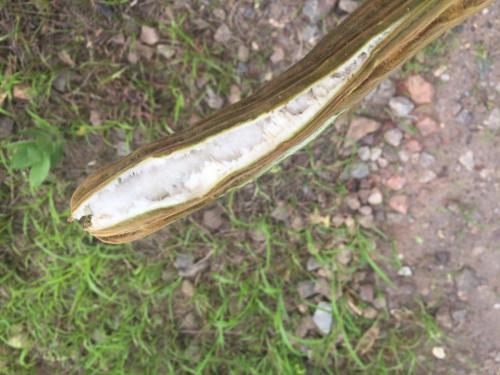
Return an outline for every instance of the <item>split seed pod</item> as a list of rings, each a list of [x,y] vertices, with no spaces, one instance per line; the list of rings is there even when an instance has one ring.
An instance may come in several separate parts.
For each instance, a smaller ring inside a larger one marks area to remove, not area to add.
[[[188,214],[210,203],[231,189],[239,187],[257,176],[313,139],[360,99],[389,73],[442,33],[489,4],[493,0],[367,0],[335,30],[327,35],[305,58],[247,98],[212,115],[190,129],[141,147],[134,152],[91,175],[76,189],[71,201],[71,220],[79,220],[90,233],[105,242],[121,243],[139,239]]]

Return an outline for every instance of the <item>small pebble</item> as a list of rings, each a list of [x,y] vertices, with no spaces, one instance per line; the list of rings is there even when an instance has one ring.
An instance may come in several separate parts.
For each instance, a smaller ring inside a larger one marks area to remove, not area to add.
[[[424,168],[429,168],[431,167],[435,164],[436,160],[435,156],[434,156],[431,154],[426,152],[422,152],[420,156],[420,160],[419,161],[420,165]]]
[[[411,100],[405,97],[399,96],[400,97],[395,97],[390,99],[389,104],[389,106],[394,116],[399,117],[406,117],[412,112],[415,107],[415,106]]]
[[[144,43],[149,45],[153,45],[157,43],[158,42],[160,38],[158,32],[155,28],[149,26],[143,25],[141,28],[140,40]]]
[[[356,196],[351,195],[347,197],[346,196],[345,202],[346,204],[351,210],[356,211],[361,207],[361,204],[359,200]]]
[[[332,307],[330,303],[325,302],[321,301],[318,305],[313,316],[313,321],[315,325],[319,331],[322,335],[326,335],[330,333],[333,325]]]
[[[362,217],[358,218],[358,222],[361,226],[362,227],[366,229],[370,229],[374,227],[375,224],[373,215],[370,215],[366,216],[360,216]]]
[[[382,168],[386,168],[389,164],[388,160],[387,160],[384,158],[379,158],[377,161],[377,162],[381,169]]]
[[[307,271],[311,272],[321,268],[321,263],[318,262],[314,257],[310,257],[307,262],[306,267]]]
[[[369,216],[373,214],[373,209],[369,206],[364,206],[359,209],[359,213],[363,216]]]
[[[368,165],[362,162],[358,162],[351,165],[350,173],[352,178],[358,179],[360,180],[365,178],[369,176],[370,172]]]
[[[238,52],[237,57],[238,55],[238,60],[245,63],[249,60],[249,55],[250,55],[248,47],[244,46],[245,45],[240,45],[238,48]]]
[[[367,161],[371,159],[371,151],[369,147],[365,146],[358,148],[358,155],[362,161]]]
[[[372,119],[365,117],[356,117],[351,121],[346,137],[349,141],[354,142],[358,141],[363,138],[367,135],[372,133],[376,131],[381,127],[380,123]]]
[[[377,161],[381,156],[383,151],[382,150],[380,147],[375,147],[371,149],[370,156],[370,160],[373,161]]]
[[[403,133],[401,130],[397,129],[391,129],[384,133],[384,138],[387,143],[395,147],[397,147],[400,145],[403,138]]]
[[[337,261],[343,265],[348,265],[351,261],[353,256],[352,251],[352,250],[348,248],[344,248],[338,253],[336,257]]]
[[[376,189],[375,188],[368,198],[368,203],[372,205],[380,205],[383,201],[383,196],[380,190]]]
[[[425,104],[432,103],[434,98],[435,91],[433,85],[429,82],[425,80],[422,76],[418,75],[411,75],[406,81],[406,85],[411,98],[415,103],[420,104]]]
[[[414,274],[413,273],[410,267],[406,266],[405,266],[398,270],[398,275],[404,277],[410,277]]]
[[[409,204],[408,197],[404,195],[397,195],[389,199],[389,207],[393,210],[401,214],[406,215],[408,212]]]
[[[489,129],[495,131],[500,130],[500,108],[496,106],[491,112],[487,119],[486,118],[485,124]]]
[[[439,131],[439,125],[435,120],[428,116],[426,116],[420,120],[416,123],[416,126],[420,133],[423,137],[426,137]]]
[[[437,178],[437,177],[436,173],[430,170],[423,171],[419,178],[419,182],[423,184],[426,184],[431,182]]]
[[[432,349],[432,353],[437,359],[441,359],[441,360],[446,358],[446,353],[444,348],[442,347],[435,347]]]
[[[459,162],[464,166],[466,170],[470,172],[474,170],[475,165],[475,161],[473,152],[471,151],[467,151],[466,153],[459,158]]]
[[[193,297],[195,292],[195,288],[193,284],[188,280],[183,280],[182,284],[181,285],[181,291],[184,296],[188,298],[192,298]]]
[[[228,43],[232,36],[232,32],[226,24],[222,24],[216,31],[214,37],[215,41],[219,42],[220,43]]]
[[[297,288],[299,296],[303,299],[306,299],[316,294],[315,287],[315,283],[312,281],[301,281],[300,283],[299,281]]]
[[[352,13],[359,5],[360,4],[356,1],[352,0],[340,0],[338,4],[339,9],[347,13]]]
[[[401,190],[406,184],[406,178],[402,176],[396,175],[391,177],[386,181],[385,185],[390,189],[396,191]]]

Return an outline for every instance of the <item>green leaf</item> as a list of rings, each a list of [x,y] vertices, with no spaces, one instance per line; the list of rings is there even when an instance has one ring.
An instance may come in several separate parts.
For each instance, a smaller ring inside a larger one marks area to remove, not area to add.
[[[29,177],[30,184],[34,187],[38,186],[45,180],[48,175],[50,168],[50,157],[44,153],[43,156],[39,163],[33,165],[30,172]]]
[[[12,156],[10,162],[10,166],[14,169],[22,169],[31,166],[31,160],[29,159],[28,148],[24,147],[16,150],[16,151]]]
[[[15,151],[14,152],[10,160],[10,166],[14,169],[19,169],[26,168],[33,165],[37,162],[35,153],[36,155],[37,148],[35,143],[31,141],[24,141],[20,142],[16,142],[7,146]]]
[[[61,159],[64,153],[64,146],[62,142],[56,142],[52,144],[52,149],[50,155],[51,166],[55,166]]]

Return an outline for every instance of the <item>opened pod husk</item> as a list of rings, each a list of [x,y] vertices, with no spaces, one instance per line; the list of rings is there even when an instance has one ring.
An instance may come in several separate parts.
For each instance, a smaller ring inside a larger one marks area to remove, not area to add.
[[[330,33],[302,60],[249,97],[214,114],[192,128],[145,146],[91,175],[76,189],[71,201],[71,219],[80,221],[89,232],[105,242],[120,243],[138,239],[208,204],[229,190],[238,187],[251,180],[316,137],[339,116],[353,105],[391,71],[445,31],[488,4],[492,0],[367,0],[336,29]]]

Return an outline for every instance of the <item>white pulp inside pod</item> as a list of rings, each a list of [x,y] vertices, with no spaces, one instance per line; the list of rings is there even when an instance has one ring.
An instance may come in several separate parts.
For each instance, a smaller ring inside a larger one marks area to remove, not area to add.
[[[85,216],[91,215],[91,230],[105,229],[113,225],[146,212],[179,204],[204,196],[221,180],[264,157],[301,130],[339,92],[350,77],[361,68],[377,45],[398,25],[394,25],[382,33],[375,36],[357,53],[330,75],[316,82],[286,104],[256,118],[233,127],[219,134],[214,135],[195,145],[181,149],[163,157],[155,158],[148,158],[107,184],[80,205],[73,213],[72,218],[77,220]]]

